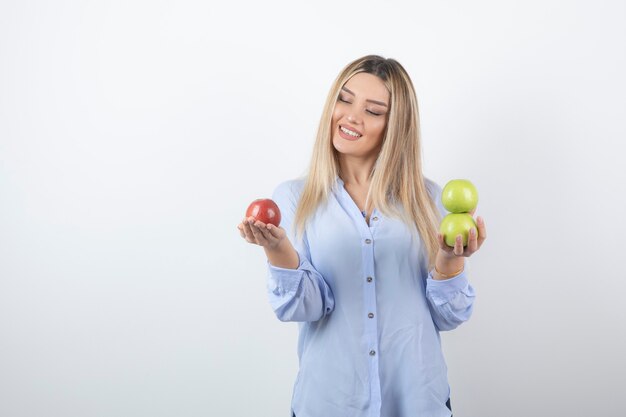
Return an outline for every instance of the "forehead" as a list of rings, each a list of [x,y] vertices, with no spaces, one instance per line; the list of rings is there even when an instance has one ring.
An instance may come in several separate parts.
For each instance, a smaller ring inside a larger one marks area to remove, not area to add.
[[[351,77],[344,85],[347,88],[353,92],[357,96],[362,96],[366,99],[377,100],[377,101],[388,102],[389,98],[389,93],[383,81],[377,76],[367,73],[358,73]]]

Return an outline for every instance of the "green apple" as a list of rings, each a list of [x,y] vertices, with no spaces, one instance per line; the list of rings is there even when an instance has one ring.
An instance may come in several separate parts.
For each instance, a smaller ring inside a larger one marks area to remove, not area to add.
[[[477,233],[477,226],[472,216],[467,213],[450,213],[443,218],[440,227],[439,231],[443,234],[445,242],[449,247],[454,247],[456,238],[459,234],[463,236],[463,246],[467,246],[470,229],[474,228]]]
[[[463,179],[455,179],[448,182],[443,189],[441,199],[444,206],[450,213],[466,213],[471,211],[477,206],[478,200],[478,193],[476,188],[469,180]]]

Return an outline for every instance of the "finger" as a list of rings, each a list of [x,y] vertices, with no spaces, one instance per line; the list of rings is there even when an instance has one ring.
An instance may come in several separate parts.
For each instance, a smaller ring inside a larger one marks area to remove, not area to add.
[[[243,223],[244,231],[246,236],[246,240],[250,243],[256,243],[256,241],[251,229],[250,223],[250,220],[246,219]]]
[[[440,233],[438,233],[437,236],[438,244],[440,248],[445,250],[445,245],[443,237],[444,236]]]
[[[437,238],[438,236],[438,241],[440,249],[441,249],[448,253],[452,251],[453,250],[450,246],[449,247],[445,241],[443,234],[439,233],[438,232]]]
[[[472,228],[471,228],[469,232],[468,243],[466,251],[466,255],[469,255],[475,252],[478,248],[477,238],[476,233],[476,229]]]
[[[244,230],[244,228],[243,223],[241,223],[237,225],[237,229],[238,229],[242,238],[245,238],[246,236]]]
[[[463,253],[463,238],[461,234],[457,235],[454,248],[454,254],[458,256],[461,256]]]
[[[481,216],[477,216],[478,237],[478,245],[480,246],[487,236],[486,228],[484,220]]]
[[[262,235],[266,242],[270,242],[274,239],[273,237],[267,228],[268,225],[262,222],[258,221],[255,224],[258,229],[258,230]]]
[[[271,238],[272,240],[271,234],[267,231],[266,224],[260,221],[256,221],[253,226],[254,227],[255,227],[258,234],[256,235],[260,245],[264,246],[268,246],[272,242]]]
[[[268,224],[266,228],[271,236],[276,239],[280,239],[282,236],[281,237],[281,232],[278,227],[272,224]]]
[[[250,225],[253,234],[256,240],[259,245],[262,245],[267,243],[267,241],[260,230],[259,229],[258,223],[261,223],[259,222]]]

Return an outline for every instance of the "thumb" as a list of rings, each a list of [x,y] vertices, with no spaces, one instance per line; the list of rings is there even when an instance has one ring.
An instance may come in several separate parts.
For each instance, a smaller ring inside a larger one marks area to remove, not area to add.
[[[271,234],[272,236],[278,239],[279,239],[283,238],[286,234],[285,230],[282,227],[273,225],[274,224],[269,224],[267,225],[267,229]]]

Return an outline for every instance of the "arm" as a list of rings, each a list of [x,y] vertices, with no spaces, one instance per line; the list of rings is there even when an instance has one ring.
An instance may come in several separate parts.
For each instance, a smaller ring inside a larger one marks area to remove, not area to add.
[[[448,331],[454,329],[471,317],[475,295],[474,289],[469,283],[465,268],[461,273],[451,278],[443,280],[434,279],[431,271],[428,275],[426,286],[426,293],[432,317],[437,328],[441,331]]]
[[[263,247],[267,256],[269,264],[279,267],[289,269],[297,269],[299,265],[299,255],[287,237],[281,242],[277,248],[273,248]]]
[[[426,286],[426,294],[433,321],[440,331],[448,331],[454,329],[471,317],[475,295],[473,287],[469,284],[468,275],[469,258],[461,256],[456,256],[440,249],[437,254],[435,263],[437,270],[445,274],[452,274],[460,270],[461,272],[451,277],[447,278],[439,274],[433,269],[427,273]],[[432,181],[427,180],[427,186],[435,203],[441,214],[444,216],[448,213],[441,203],[441,196],[442,188]],[[425,253],[422,254],[425,263]],[[422,271],[426,276],[426,270]]]
[[[265,249],[268,260],[267,264],[269,273],[267,287],[270,303],[278,319],[282,321],[316,321],[331,313],[334,308],[334,299],[331,289],[319,272],[311,265],[309,248],[306,233],[302,241],[292,245],[291,240],[295,240],[295,232],[292,227],[297,200],[292,188],[295,184],[291,180],[280,184],[274,192],[272,198],[280,208],[282,220],[280,226],[284,228],[287,235],[276,249]]]

